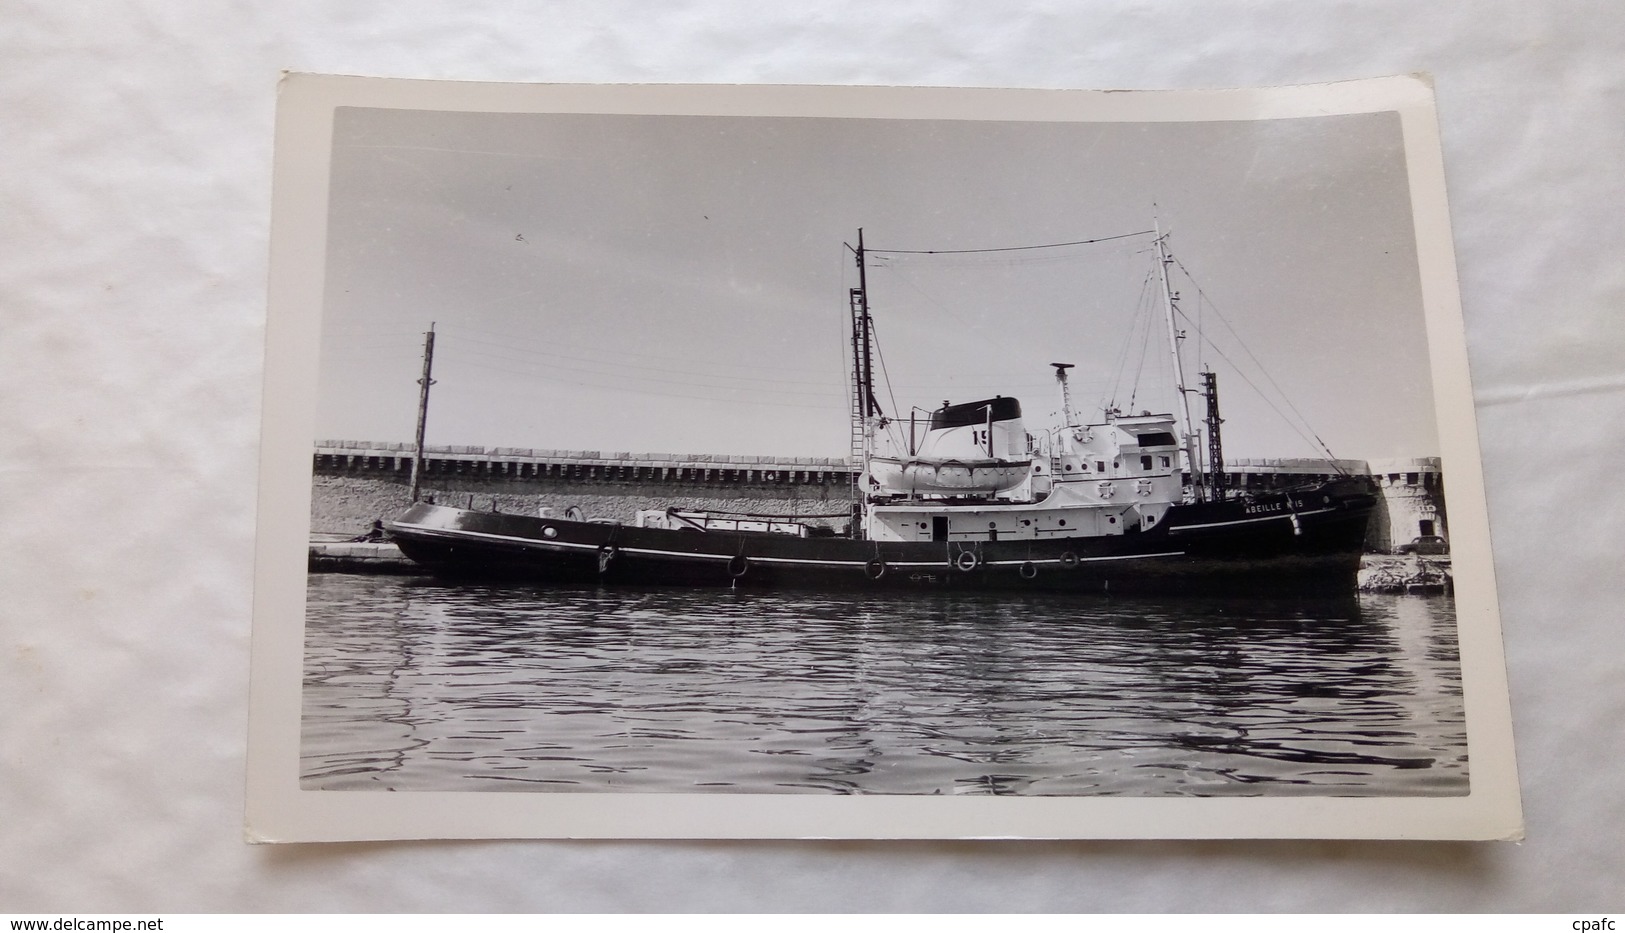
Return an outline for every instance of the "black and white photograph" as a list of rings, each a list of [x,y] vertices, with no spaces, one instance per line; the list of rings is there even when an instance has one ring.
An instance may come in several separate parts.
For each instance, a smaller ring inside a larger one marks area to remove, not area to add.
[[[1401,836],[1496,839],[1519,831],[1489,546],[1430,93],[1415,79],[1206,95],[880,89],[546,88],[292,77],[281,98],[262,502],[249,833],[276,839],[438,836]]]
[[[1625,822],[1621,578],[1625,517],[1625,211],[1625,4],[1444,0],[754,4],[733,0],[178,5],[13,3],[0,30],[0,228],[0,482],[6,483],[0,665],[0,910],[22,925],[187,927],[186,916],[301,914],[311,926],[392,924],[405,915],[697,915],[878,917],[1021,914],[1021,925],[1174,914],[1263,927],[1372,915],[1553,914],[1552,929],[1607,932]]]

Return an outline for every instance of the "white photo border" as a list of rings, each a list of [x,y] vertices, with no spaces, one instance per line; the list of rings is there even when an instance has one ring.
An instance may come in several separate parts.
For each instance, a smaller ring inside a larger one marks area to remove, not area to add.
[[[495,84],[290,74],[281,83],[277,115],[254,610],[245,833],[250,842],[481,838],[1167,839],[1172,838],[1519,839],[1522,823],[1486,505],[1433,91],[1423,75],[1297,87],[1191,91],[1098,91],[874,87]],[[380,793],[301,790],[298,773],[310,478],[334,117],[336,107],[523,113],[706,115],[1096,122],[1202,122],[1396,112],[1402,123],[1442,458],[1449,472],[1448,498],[1470,770],[1470,793],[1459,797],[1133,798],[475,792]]]

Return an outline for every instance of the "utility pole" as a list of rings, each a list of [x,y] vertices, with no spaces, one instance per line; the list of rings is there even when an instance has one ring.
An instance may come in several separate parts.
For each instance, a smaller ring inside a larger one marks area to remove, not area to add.
[[[417,502],[420,497],[420,481],[424,456],[426,422],[430,388],[434,381],[431,376],[435,335],[433,321],[425,337],[422,374],[417,383],[421,386],[417,416],[415,455],[413,460],[410,483],[410,497],[412,502]]]

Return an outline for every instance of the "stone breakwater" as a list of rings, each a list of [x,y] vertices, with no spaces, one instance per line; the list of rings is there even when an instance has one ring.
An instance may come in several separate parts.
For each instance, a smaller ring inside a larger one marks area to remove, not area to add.
[[[422,496],[444,505],[536,515],[540,508],[550,507],[560,516],[570,507],[578,507],[590,519],[603,519],[632,524],[639,510],[671,508],[797,516],[819,524],[844,527],[850,502],[845,486],[787,486],[770,492],[760,489],[718,489],[670,484],[655,486],[634,484],[581,487],[508,484],[496,481],[465,480],[457,483],[422,484]],[[362,476],[317,475],[312,479],[311,532],[355,536],[367,531],[374,520],[391,520],[411,504],[407,483]]]
[[[674,508],[793,517],[834,526],[845,526],[850,506],[851,471],[843,459],[614,452],[441,446],[426,448],[420,484],[421,496],[444,505],[532,514],[549,507],[561,516],[569,507],[579,508],[588,518],[633,523],[639,510]],[[310,530],[317,534],[361,534],[375,521],[395,518],[410,505],[411,447],[404,444],[321,440],[315,447]]]

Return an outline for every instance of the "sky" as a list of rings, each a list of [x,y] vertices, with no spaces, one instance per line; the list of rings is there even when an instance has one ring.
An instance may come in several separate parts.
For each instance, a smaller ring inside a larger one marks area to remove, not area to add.
[[[863,228],[884,406],[889,416],[1002,394],[1020,397],[1030,432],[1049,426],[1060,404],[1049,363],[1072,362],[1074,408],[1094,421],[1102,404],[1170,412],[1174,403],[1158,293],[1151,289],[1153,227],[1164,231],[1174,257],[1188,382],[1203,364],[1218,371],[1227,458],[1317,456],[1316,435],[1340,458],[1368,459],[1438,455],[1416,252],[1398,116],[1392,113],[1207,123],[1110,123],[493,113],[340,108],[335,119],[316,437],[410,442],[414,431],[424,331],[437,331],[427,442],[547,449],[842,457],[848,448],[848,289],[858,283],[850,246]],[[916,256],[900,250],[1004,250]],[[1101,239],[1074,247],[1007,249]]]

